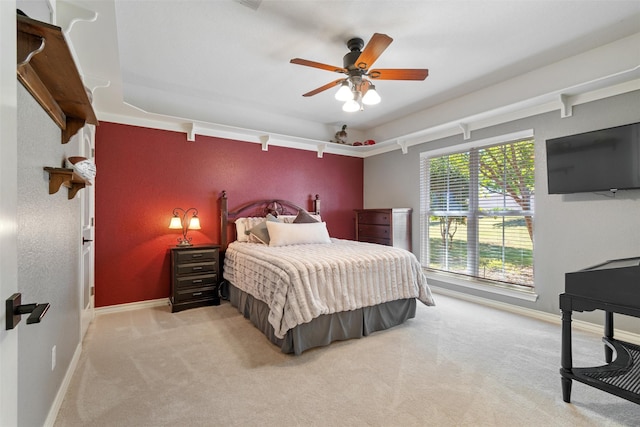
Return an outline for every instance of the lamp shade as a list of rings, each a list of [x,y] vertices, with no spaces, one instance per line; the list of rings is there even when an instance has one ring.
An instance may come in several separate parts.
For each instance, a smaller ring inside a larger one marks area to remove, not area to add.
[[[190,220],[188,229],[195,230],[199,230],[201,229],[200,222],[198,217],[194,215]]]
[[[171,219],[169,227],[171,229],[182,229],[182,225],[180,217],[176,216],[173,216]]]
[[[361,108],[360,107],[359,103],[355,100],[352,99],[344,103],[342,110],[346,112],[353,112],[357,111]]]
[[[370,85],[369,88],[365,94],[362,99],[362,102],[366,105],[375,105],[381,102],[381,98],[375,89],[375,85]]]
[[[351,90],[347,81],[344,81],[335,95],[335,99],[339,100],[340,101],[348,101],[353,99],[354,97],[353,93]]]

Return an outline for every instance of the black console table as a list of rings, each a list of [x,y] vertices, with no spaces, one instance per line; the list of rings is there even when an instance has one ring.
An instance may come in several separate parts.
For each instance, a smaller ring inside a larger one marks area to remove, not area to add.
[[[570,402],[572,379],[581,382],[618,396],[640,405],[640,346],[614,339],[613,313],[624,314],[640,318],[640,257],[610,261],[565,275],[565,293],[560,295],[560,308],[562,312],[562,333],[561,374],[563,401]],[[604,328],[605,358],[606,365],[588,368],[574,368],[572,360],[571,333],[571,317],[573,311],[592,311],[597,309],[605,311],[605,324]]]

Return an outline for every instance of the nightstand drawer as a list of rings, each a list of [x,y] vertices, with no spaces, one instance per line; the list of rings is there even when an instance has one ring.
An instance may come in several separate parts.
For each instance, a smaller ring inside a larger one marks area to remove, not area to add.
[[[217,274],[208,274],[210,275],[205,275],[189,276],[176,278],[176,287],[180,289],[185,288],[190,288],[208,286],[213,286],[217,284]]]
[[[176,271],[177,275],[199,274],[200,273],[216,272],[218,270],[216,269],[217,263],[215,262],[205,262],[201,263],[181,264],[176,266]]]
[[[358,218],[358,223],[363,224],[372,224],[387,225],[391,224],[391,218],[389,213],[383,212],[370,211],[370,212],[357,212]]]
[[[191,263],[205,261],[211,261],[215,260],[217,254],[217,250],[205,249],[201,250],[192,250],[176,253],[176,262],[180,264],[185,263]]]
[[[362,238],[369,237],[390,239],[390,226],[380,225],[359,224],[358,229],[358,235]]]
[[[216,286],[210,286],[212,287],[195,288],[197,289],[179,290],[174,294],[175,301],[173,302],[178,303],[193,300],[207,299],[211,299],[216,297]]]

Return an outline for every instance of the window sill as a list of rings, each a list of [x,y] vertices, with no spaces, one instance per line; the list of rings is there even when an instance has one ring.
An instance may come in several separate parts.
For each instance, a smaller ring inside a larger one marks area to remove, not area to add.
[[[514,289],[505,286],[483,283],[470,278],[468,279],[460,277],[456,275],[424,270],[427,280],[432,279],[441,282],[467,288],[481,291],[493,294],[501,295],[523,300],[534,302],[538,299],[538,295],[533,291]]]

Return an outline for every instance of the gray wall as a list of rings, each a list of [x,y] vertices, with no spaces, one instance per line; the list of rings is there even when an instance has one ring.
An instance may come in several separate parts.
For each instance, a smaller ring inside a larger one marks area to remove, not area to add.
[[[79,343],[79,282],[78,271],[80,252],[80,200],[77,194],[73,200],[67,200],[67,189],[63,187],[53,195],[48,195],[49,175],[43,170],[44,166],[61,167],[64,158],[78,153],[78,138],[64,145],[60,143],[61,131],[21,84],[17,82],[18,90],[18,239],[17,247],[18,263],[18,291],[22,293],[22,303],[47,302],[52,304],[41,323],[26,325],[26,315],[18,326],[19,337],[18,342],[18,425],[31,426],[43,425]],[[56,346],[56,368],[52,370],[52,346]]]
[[[470,289],[432,280],[433,285],[555,314],[559,313],[558,295],[564,291],[564,274],[611,259],[640,256],[640,190],[620,191],[614,198],[592,193],[568,195],[547,195],[545,139],[636,122],[640,119],[640,90],[573,107],[573,116],[562,119],[559,111],[539,115],[472,132],[472,140],[488,138],[527,129],[534,129],[536,149],[536,205],[534,239],[534,276],[536,293],[540,296],[535,303]],[[399,150],[364,159],[364,208],[389,207],[410,207],[414,208],[413,225],[413,251],[420,258],[420,226],[419,222],[420,194],[419,169],[421,152],[466,142],[461,135],[413,146],[405,156]],[[620,315],[615,327],[640,334],[640,321]],[[602,324],[602,311],[578,313],[573,318]]]

